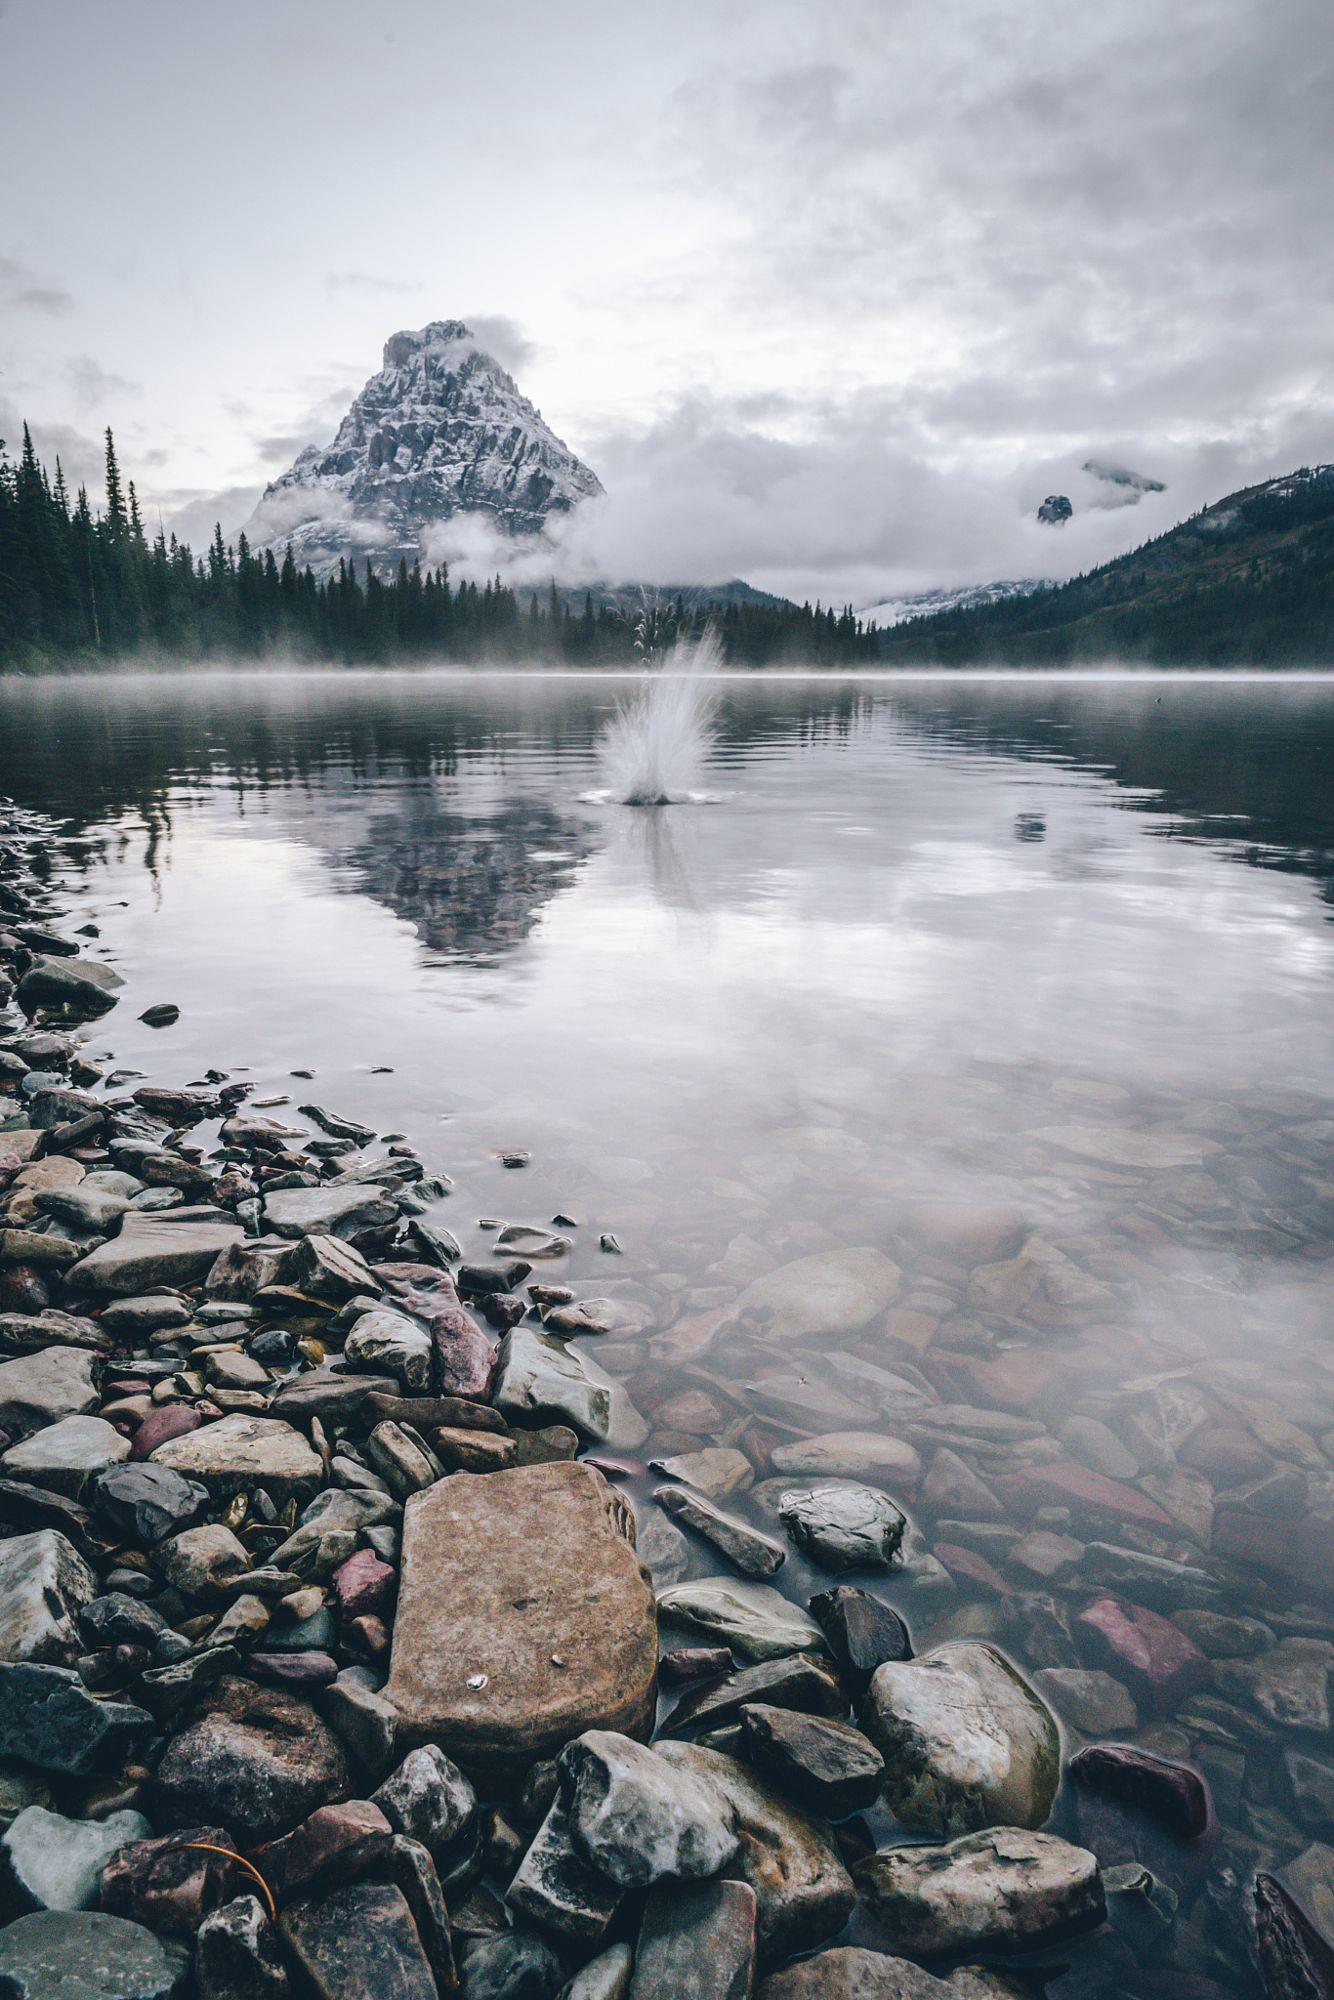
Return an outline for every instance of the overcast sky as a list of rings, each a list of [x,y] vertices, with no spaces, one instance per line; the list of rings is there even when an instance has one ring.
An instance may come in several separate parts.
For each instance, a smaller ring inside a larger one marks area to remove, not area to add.
[[[394,0],[227,0],[1,0],[0,435],[28,415],[43,446],[89,476],[108,421],[150,507],[200,539],[217,513],[230,531],[305,441],[327,441],[393,329],[451,315],[478,320],[549,422],[602,476],[610,500],[583,533],[607,571],[662,580],[741,574],[771,587],[859,602],[961,580],[1069,572],[1134,544],[1234,485],[1334,455],[1334,265],[1329,244],[1334,38],[1328,0],[567,0]],[[1131,507],[1081,468],[1090,457],[1167,481],[1168,491]],[[1055,532],[1031,518],[1047,492],[1068,492],[1077,517]]]

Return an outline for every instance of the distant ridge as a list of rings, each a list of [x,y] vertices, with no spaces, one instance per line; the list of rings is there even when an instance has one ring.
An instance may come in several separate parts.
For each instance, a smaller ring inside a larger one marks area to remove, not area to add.
[[[879,656],[885,665],[936,664],[1074,665],[1119,660],[1150,665],[1334,665],[1334,465],[1318,465],[1231,494],[1143,546],[1071,582],[980,606],[955,608],[909,621],[880,636]]]

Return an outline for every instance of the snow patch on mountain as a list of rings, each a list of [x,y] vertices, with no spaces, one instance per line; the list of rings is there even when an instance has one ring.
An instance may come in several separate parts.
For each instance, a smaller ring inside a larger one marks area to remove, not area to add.
[[[596,476],[559,438],[464,321],[446,320],[394,334],[385,344],[382,367],[355,398],[331,445],[303,449],[289,470],[267,488],[245,530],[252,547],[282,552],[290,541],[298,563],[326,573],[342,556],[370,557],[379,569],[430,555],[441,524],[470,515],[507,539],[537,542],[548,525],[604,490]]]
[[[987,584],[938,589],[887,599],[864,608],[857,614],[867,623],[873,622],[882,630],[913,619],[932,616],[949,611],[974,608],[1028,595],[1051,586],[1045,579],[1019,579],[992,582]]]

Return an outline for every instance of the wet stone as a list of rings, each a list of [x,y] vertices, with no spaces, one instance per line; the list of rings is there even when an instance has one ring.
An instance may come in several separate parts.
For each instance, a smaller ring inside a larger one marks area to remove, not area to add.
[[[665,1732],[674,1735],[719,1728],[738,1720],[746,1703],[762,1703],[811,1715],[842,1716],[847,1710],[847,1698],[829,1662],[804,1654],[789,1654],[776,1659],[758,1662],[684,1696],[664,1725]]]
[[[150,1548],[194,1521],[208,1498],[203,1486],[167,1465],[156,1461],[127,1463],[111,1467],[96,1478],[88,1495],[94,1512],[111,1533]]]
[[[949,1836],[993,1825],[1040,1826],[1048,1817],[1060,1775],[1060,1739],[1056,1723],[1038,1695],[1006,1658],[990,1645],[949,1643],[912,1662],[884,1664],[873,1677],[864,1712],[866,1729],[886,1760],[885,1797],[902,1823],[915,1831]]]
[[[0,1364],[0,1427],[11,1435],[36,1430],[71,1416],[85,1416],[95,1409],[98,1401],[96,1356],[82,1349],[53,1346]]]
[[[566,1747],[557,1766],[573,1839],[579,1851],[608,1879],[622,1888],[647,1886],[666,1877],[683,1882],[705,1879],[721,1871],[738,1851],[732,1816],[714,1790],[687,1771],[674,1769],[652,1750],[612,1731],[589,1731]]]
[[[736,1652],[751,1660],[772,1659],[803,1650],[819,1653],[826,1650],[823,1634],[811,1618],[767,1585],[712,1579],[672,1586],[658,1595],[661,1614],[726,1643]]]
[[[751,2000],[758,1952],[756,1894],[748,1883],[726,1880],[652,1892],[647,1899],[634,1954],[634,1968],[628,1991],[630,2000]]]
[[[460,1769],[433,1743],[411,1751],[393,1774],[382,1783],[372,1799],[396,1831],[422,1844],[437,1860],[471,1831],[477,1813],[477,1799],[473,1786]]]
[[[564,1348],[561,1343],[523,1324],[506,1334],[500,1345],[494,1400],[496,1408],[516,1422],[542,1421],[570,1423],[586,1441],[606,1440],[611,1424],[611,1393],[590,1378],[578,1356]]]
[[[102,1873],[100,1906],[112,1915],[133,1916],[159,1934],[188,1944],[207,1915],[230,1898],[243,1877],[232,1858],[232,1840],[226,1829],[207,1824],[186,1827],[174,1833],[137,1839],[121,1847]]]
[[[51,1425],[0,1455],[0,1475],[27,1481],[78,1500],[91,1480],[102,1470],[129,1457],[130,1443],[109,1423],[95,1416],[71,1416]]]
[[[886,1662],[912,1659],[913,1647],[908,1627],[896,1611],[857,1586],[839,1585],[811,1597],[810,1608],[825,1634],[830,1649],[851,1692],[859,1696],[869,1684],[875,1669]]]
[[[734,1812],[742,1849],[729,1869],[730,1876],[748,1881],[757,1896],[759,1959],[769,1967],[795,1952],[821,1943],[843,1927],[856,1901],[852,1883],[827,1831],[734,1757],[699,1746],[667,1741],[658,1746],[658,1754],[678,1769],[688,1771],[714,1787]]]
[[[245,1895],[235,1898],[205,1918],[198,1931],[195,1950],[195,1975],[199,2000],[286,2000],[290,1987],[276,1935],[257,1896]]]
[[[870,1808],[878,1797],[884,1775],[884,1759],[865,1735],[844,1722],[822,1719],[763,1704],[746,1704],[740,1711],[748,1759],[768,1778],[810,1812],[833,1821]]]
[[[837,1572],[857,1568],[888,1568],[898,1554],[907,1524],[905,1516],[886,1495],[852,1482],[833,1481],[784,1493],[779,1504],[780,1517],[798,1547],[823,1567]]]
[[[324,1475],[321,1460],[301,1433],[282,1420],[237,1413],[205,1425],[193,1432],[170,1440],[156,1449],[152,1463],[200,1482],[218,1498],[260,1485],[278,1505],[290,1498],[307,1499],[320,1487]]]
[[[1106,1596],[1089,1603],[1076,1620],[1078,1636],[1093,1665],[1105,1669],[1129,1688],[1140,1707],[1150,1714],[1165,1714],[1179,1705],[1186,1697],[1210,1683],[1210,1665],[1192,1641],[1174,1625],[1147,1608]]]
[[[960,2000],[960,1987],[941,1981],[908,1960],[857,1947],[835,1947],[773,1975],[760,1986],[757,2000]]]
[[[1079,1750],[1070,1762],[1069,1775],[1079,1789],[1138,1808],[1182,1841],[1203,1836],[1212,1821],[1208,1786],[1200,1773],[1187,1765],[1167,1759],[1133,1745],[1095,1745]]]
[[[550,1945],[533,1933],[515,1929],[513,1933],[478,1935],[469,1942],[462,1958],[464,2000],[555,2000],[564,1982],[564,1972]]]
[[[858,1885],[896,1948],[924,1956],[1048,1943],[1096,1926],[1104,1917],[1105,1903],[1098,1863],[1092,1854],[1054,1836],[1019,1828],[999,1827],[965,1836],[941,1847],[902,1847],[878,1852],[856,1868]]]
[[[131,1212],[125,1216],[118,1234],[95,1249],[68,1272],[68,1283],[91,1292],[115,1295],[131,1295],[149,1291],[156,1285],[185,1286],[204,1280],[220,1253],[243,1238],[237,1223],[220,1211],[195,1212],[180,1210],[165,1216]]]
[[[672,1518],[699,1534],[723,1555],[742,1575],[762,1579],[774,1575],[786,1559],[784,1549],[769,1538],[726,1516],[706,1500],[679,1487],[666,1487],[658,1490],[654,1499]]]

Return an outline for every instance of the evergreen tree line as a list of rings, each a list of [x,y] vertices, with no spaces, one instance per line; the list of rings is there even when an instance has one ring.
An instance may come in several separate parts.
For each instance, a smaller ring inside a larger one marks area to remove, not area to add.
[[[282,560],[251,549],[243,532],[231,547],[218,528],[202,558],[171,534],[146,534],[133,480],[123,485],[112,432],[106,432],[104,504],[96,513],[82,485],[72,501],[58,459],[53,479],[38,460],[26,424],[17,462],[0,447],[0,671],[42,672],[93,664],[282,656],[310,662],[489,661],[627,666],[712,622],[730,661],[749,666],[776,664],[853,665],[873,662],[881,635],[846,610],[773,603],[688,604],[681,598],[632,611],[585,596],[579,608],[556,590],[521,597],[500,581],[452,583],[444,565],[427,570],[402,562],[390,578],[345,559],[325,578],[296,565],[290,546]]]

